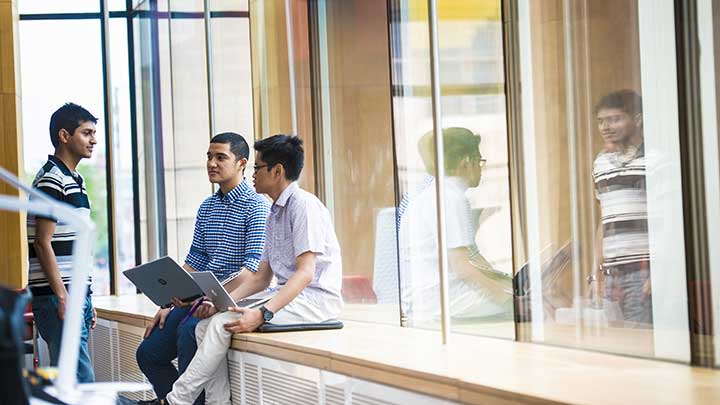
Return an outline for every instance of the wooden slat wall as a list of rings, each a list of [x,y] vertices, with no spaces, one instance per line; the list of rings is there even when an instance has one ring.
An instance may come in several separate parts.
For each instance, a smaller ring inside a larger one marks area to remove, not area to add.
[[[0,166],[21,177],[23,173],[23,159],[21,121],[21,102],[19,74],[19,53],[17,0],[0,0]],[[25,214],[4,211],[0,211],[0,280],[0,284],[15,288],[25,287],[27,281],[27,252]],[[0,187],[0,194],[5,195],[18,196],[18,191],[13,187],[3,183]]]

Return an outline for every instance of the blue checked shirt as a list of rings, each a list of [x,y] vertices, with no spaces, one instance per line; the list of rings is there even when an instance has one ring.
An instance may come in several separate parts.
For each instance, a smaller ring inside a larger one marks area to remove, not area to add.
[[[258,194],[244,180],[226,195],[219,190],[203,202],[198,211],[192,243],[185,262],[198,271],[212,271],[221,281],[244,267],[253,272],[257,271],[265,240],[265,228],[270,204],[264,197]]]

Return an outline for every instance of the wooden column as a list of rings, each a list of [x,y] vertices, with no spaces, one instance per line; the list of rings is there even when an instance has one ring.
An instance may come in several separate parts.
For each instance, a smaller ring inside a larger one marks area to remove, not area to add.
[[[20,79],[17,0],[0,0],[0,166],[23,178],[23,151],[22,147]],[[27,283],[27,243],[25,213],[8,212],[3,210],[0,214],[0,278],[0,284],[13,288],[23,288]],[[3,182],[0,186],[0,195],[19,196],[19,191]]]

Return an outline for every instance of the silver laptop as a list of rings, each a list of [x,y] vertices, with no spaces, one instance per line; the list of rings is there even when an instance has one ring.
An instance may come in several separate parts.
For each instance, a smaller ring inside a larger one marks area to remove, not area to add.
[[[207,271],[205,272],[195,272],[189,273],[208,298],[220,312],[228,311],[226,308],[236,306],[250,308],[255,308],[264,304],[276,295],[277,291],[271,291],[265,290],[247,297],[236,302],[234,300],[212,272]]]
[[[166,256],[125,271],[123,273],[136,287],[157,305],[163,307],[169,307],[172,303],[172,298],[176,297],[181,300],[187,302],[193,301],[203,295],[203,292],[190,275],[171,258]]]

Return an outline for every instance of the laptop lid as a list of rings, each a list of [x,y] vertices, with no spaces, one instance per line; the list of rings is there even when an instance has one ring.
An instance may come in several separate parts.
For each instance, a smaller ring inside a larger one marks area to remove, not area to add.
[[[190,274],[198,285],[202,289],[206,296],[220,312],[228,311],[226,308],[236,306],[250,308],[259,307],[271,299],[275,295],[275,291],[263,291],[235,302],[227,291],[212,272],[192,272]]]
[[[202,296],[203,292],[190,275],[171,258],[166,256],[125,271],[123,273],[136,287],[158,306],[167,307],[172,304],[172,297],[176,297],[184,301],[192,301]]]

